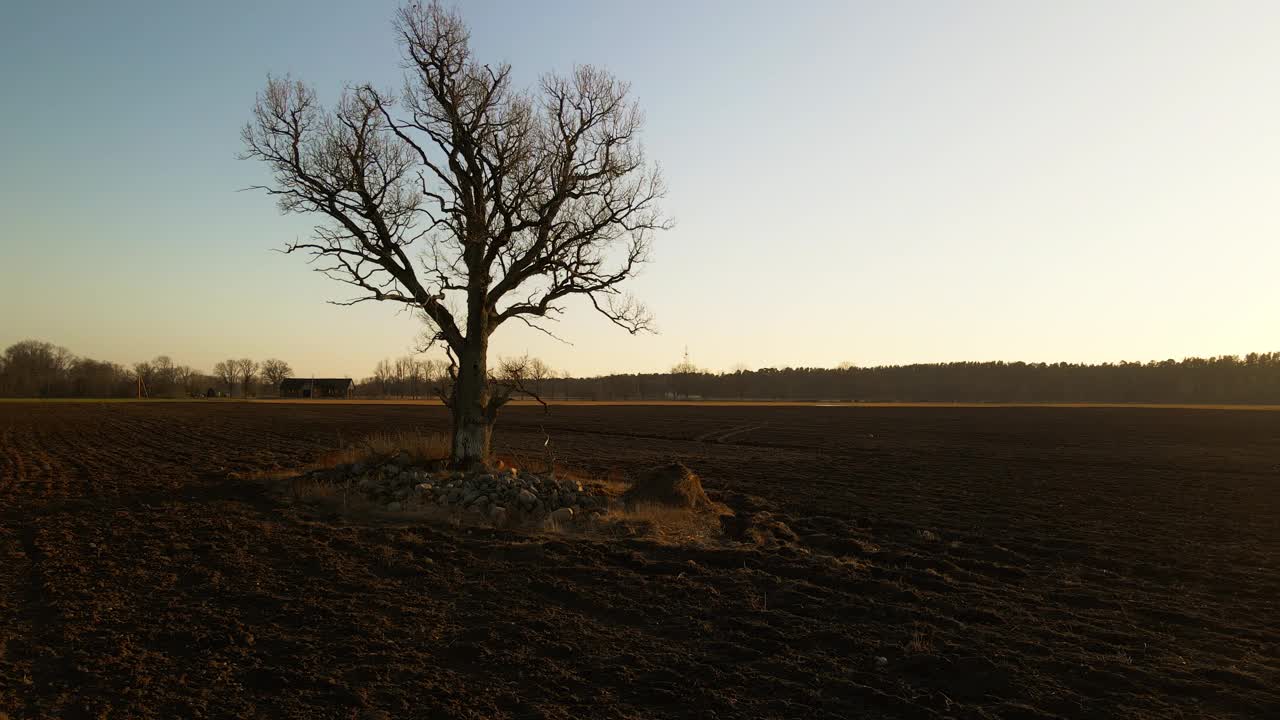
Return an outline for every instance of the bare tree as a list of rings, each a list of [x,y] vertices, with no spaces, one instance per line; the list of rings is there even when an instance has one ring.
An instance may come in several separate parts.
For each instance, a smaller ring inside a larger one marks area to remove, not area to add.
[[[397,394],[401,396],[412,396],[416,394],[417,372],[417,363],[413,356],[408,355],[397,358],[394,362],[394,375]]]
[[[235,361],[234,360],[236,377],[241,381],[242,397],[248,398],[250,396],[257,373],[259,367],[258,363],[248,358],[243,358]]]
[[[261,365],[261,373],[263,380],[278,392],[281,382],[293,375],[293,371],[287,362],[274,358],[263,361]]]
[[[176,385],[176,365],[170,356],[160,355],[153,359],[151,363],[154,374],[153,393],[157,395],[172,395]]]
[[[384,397],[388,397],[396,378],[394,363],[389,359],[383,359],[375,366],[373,380],[377,383],[379,390],[379,394]]]
[[[147,360],[133,364],[133,373],[139,385],[139,392],[149,397],[155,393],[154,387],[156,383],[156,370],[153,364]]]
[[[309,86],[287,79],[269,79],[243,132],[244,157],[264,161],[272,171],[273,184],[259,188],[278,198],[283,213],[316,213],[324,219],[309,240],[288,245],[286,251],[307,253],[322,261],[318,269],[359,291],[345,303],[384,301],[408,306],[422,315],[451,359],[448,403],[454,426],[452,460],[455,466],[479,466],[488,462],[493,422],[507,395],[497,392],[488,368],[489,336],[512,319],[551,334],[546,324],[564,311],[567,300],[579,295],[615,324],[634,334],[651,328],[647,309],[618,288],[647,260],[652,233],[670,226],[657,204],[666,191],[659,170],[647,162],[639,138],[643,118],[626,85],[595,66],[578,66],[567,76],[547,74],[533,92],[513,89],[510,65],[483,65],[471,56],[468,30],[459,15],[434,3],[402,6],[393,22],[406,70],[401,100],[365,84],[348,90],[330,111],[321,107]]]
[[[183,365],[174,366],[173,375],[175,384],[180,387],[183,393],[188,396],[193,396],[197,394],[200,377],[200,373],[189,366]]]
[[[438,358],[429,358],[418,362],[419,372],[422,378],[424,396],[449,398],[449,394],[446,384],[448,374],[447,370],[448,364]]]
[[[500,358],[496,381],[497,391],[509,398],[516,395],[523,395],[536,400],[543,405],[544,409],[548,407],[544,392],[544,385],[548,379],[554,377],[554,372],[545,362],[538,358],[532,358],[527,354],[517,358]]]
[[[220,381],[226,385],[228,397],[233,394],[233,390],[238,374],[238,361],[231,359],[219,362],[213,367],[214,376]]]

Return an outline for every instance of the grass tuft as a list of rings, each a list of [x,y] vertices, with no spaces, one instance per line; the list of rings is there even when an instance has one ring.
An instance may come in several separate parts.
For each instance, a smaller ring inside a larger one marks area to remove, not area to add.
[[[718,537],[721,532],[718,514],[703,512],[651,503],[635,503],[629,507],[616,502],[609,510],[598,518],[595,528],[607,535],[623,535],[644,537],[661,543],[678,545],[706,543]]]
[[[412,463],[425,465],[445,461],[450,457],[451,445],[449,435],[440,432],[399,431],[374,433],[351,445],[325,454],[316,466],[329,467],[351,463],[385,460],[401,454],[407,455]]]

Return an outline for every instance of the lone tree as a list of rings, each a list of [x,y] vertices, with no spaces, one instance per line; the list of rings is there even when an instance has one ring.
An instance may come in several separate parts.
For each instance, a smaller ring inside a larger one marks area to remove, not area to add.
[[[400,304],[419,312],[449,356],[451,381],[444,399],[453,416],[452,464],[471,468],[488,462],[493,422],[511,393],[489,373],[489,336],[512,319],[545,332],[573,296],[583,296],[603,315],[632,334],[651,328],[648,309],[618,288],[647,260],[652,233],[670,226],[658,205],[666,190],[659,169],[647,162],[639,137],[643,118],[626,85],[598,67],[578,66],[567,76],[546,74],[532,91],[513,89],[510,65],[484,65],[471,56],[468,30],[459,15],[434,3],[400,7],[393,22],[406,72],[399,98],[366,84],[348,88],[333,109],[322,108],[311,88],[291,79],[269,78],[242,133],[246,157],[266,162],[274,182],[259,188],[278,198],[281,211],[322,216],[310,239],[285,246],[287,252],[308,253],[326,275],[359,289],[356,296],[337,304],[378,301]]]

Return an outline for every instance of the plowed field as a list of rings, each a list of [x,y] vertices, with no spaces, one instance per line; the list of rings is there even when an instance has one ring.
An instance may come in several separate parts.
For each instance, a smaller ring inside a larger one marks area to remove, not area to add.
[[[548,435],[559,459],[597,473],[625,474],[676,457],[698,471],[713,498],[742,513],[768,510],[795,533],[764,546],[720,542],[697,546],[343,518],[291,501],[268,481],[239,478],[310,462],[327,450],[377,430],[447,427],[443,410],[429,405],[260,403],[0,403],[0,717],[116,718],[285,717],[710,718],[1280,718],[1280,412],[1220,409],[949,407],[574,406],[506,409],[496,435],[500,453],[539,454]]]

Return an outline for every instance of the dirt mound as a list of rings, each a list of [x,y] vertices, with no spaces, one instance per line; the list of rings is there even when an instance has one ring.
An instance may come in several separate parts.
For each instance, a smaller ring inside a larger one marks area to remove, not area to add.
[[[763,511],[736,515],[723,515],[719,518],[722,531],[728,539],[770,547],[786,542],[797,542],[797,536],[787,524],[769,512]]]
[[[623,496],[623,500],[629,508],[639,504],[652,504],[696,510],[710,510],[712,505],[697,475],[681,462],[674,462],[651,469],[643,474]]]

